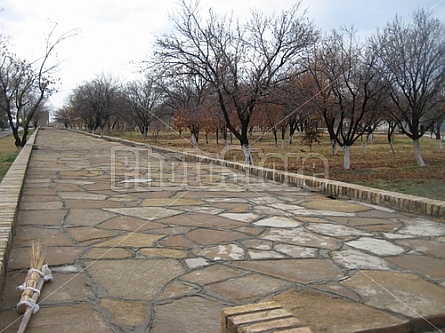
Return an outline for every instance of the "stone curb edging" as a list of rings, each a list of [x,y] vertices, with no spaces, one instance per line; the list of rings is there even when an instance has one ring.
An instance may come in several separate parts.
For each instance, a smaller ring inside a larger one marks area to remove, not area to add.
[[[35,139],[39,129],[37,128],[29,138],[26,144],[17,156],[0,184],[0,289],[0,294],[3,289],[10,248],[11,248],[12,240],[15,230],[15,226],[19,209],[21,195],[24,185],[24,181]]]
[[[149,148],[156,152],[166,154],[177,156],[183,156],[185,161],[190,162],[208,163],[227,167],[242,171],[245,173],[271,180],[292,185],[313,192],[318,192],[329,197],[342,199],[355,200],[402,211],[442,219],[445,221],[445,201],[436,200],[405,194],[383,190],[332,180],[319,178],[261,167],[247,165],[243,163],[235,162],[213,158],[203,155],[198,155],[145,144],[119,138],[78,131],[80,133],[113,142],[118,142],[131,147]]]

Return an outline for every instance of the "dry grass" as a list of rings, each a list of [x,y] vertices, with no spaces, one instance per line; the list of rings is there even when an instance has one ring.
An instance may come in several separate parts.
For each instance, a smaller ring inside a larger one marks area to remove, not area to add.
[[[333,156],[327,135],[322,136],[320,144],[314,144],[311,152],[325,158],[325,162],[317,157],[305,161],[304,172],[321,174],[326,163],[329,169],[328,177],[332,179],[421,196],[445,201],[445,150],[440,150],[435,140],[425,137],[421,139],[421,147],[422,155],[427,165],[427,168],[419,168],[414,157],[412,140],[402,135],[394,135],[394,142],[397,153],[393,154],[384,134],[375,134],[373,144],[368,143],[365,155],[361,142],[357,141],[351,149],[351,170],[343,170],[343,155],[340,149],[338,156]],[[310,150],[309,146],[303,144],[300,137],[296,136],[292,145],[285,142],[282,149],[280,142],[277,158],[267,158],[264,165],[281,169],[286,165],[290,171],[301,171],[303,158]],[[150,135],[144,142],[137,133],[127,133],[113,134],[133,140],[177,150],[185,150],[197,151],[190,143],[189,133],[183,132],[188,137],[181,137],[172,131],[160,133],[157,143]],[[277,152],[272,134],[261,135],[261,133],[254,133],[250,138],[252,153],[257,165],[261,159],[260,156],[266,156]],[[217,148],[215,136],[209,136],[209,144],[206,144],[205,135],[201,133],[199,145],[202,153],[216,156]],[[242,161],[242,152],[238,150],[225,155],[227,159]],[[235,147],[239,146],[238,141],[234,137],[232,142]],[[220,152],[224,147],[220,137]],[[287,162],[282,161],[288,158]]]
[[[16,157],[18,153],[17,149],[14,143],[14,138],[11,134],[2,138],[0,138],[0,181],[3,179],[11,164],[12,164]]]

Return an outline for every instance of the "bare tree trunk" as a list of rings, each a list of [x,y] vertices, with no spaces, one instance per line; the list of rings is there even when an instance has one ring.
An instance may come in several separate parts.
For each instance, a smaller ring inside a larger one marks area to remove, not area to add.
[[[436,142],[438,146],[441,151],[444,149],[443,146],[442,140],[439,138],[440,139],[436,139]]]
[[[420,148],[420,146],[419,139],[415,139],[414,141],[413,139],[414,147],[414,151],[415,157],[419,167],[425,167],[426,165],[421,155]]]
[[[249,165],[253,165],[253,162],[252,157],[250,153],[250,149],[248,144],[243,144],[242,147],[243,154],[244,158],[244,162]]]
[[[277,137],[277,133],[276,129],[272,129],[274,138],[275,146],[277,154],[279,153],[278,142]]]
[[[346,170],[350,170],[350,150],[351,146],[345,145],[343,146],[343,150],[344,156],[343,154],[344,164],[344,169]]]
[[[335,139],[332,139],[331,142],[332,151],[333,155],[336,155],[334,156],[338,155],[338,147],[337,143]]]

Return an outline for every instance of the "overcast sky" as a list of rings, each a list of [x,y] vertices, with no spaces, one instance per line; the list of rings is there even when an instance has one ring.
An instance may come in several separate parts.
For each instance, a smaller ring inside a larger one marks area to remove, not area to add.
[[[14,51],[20,56],[30,60],[36,59],[44,54],[45,38],[57,22],[56,36],[73,29],[78,29],[78,35],[64,41],[57,49],[59,59],[63,61],[58,74],[62,81],[60,92],[52,97],[51,101],[54,108],[60,107],[73,88],[101,73],[112,74],[124,81],[135,78],[137,67],[131,62],[139,62],[151,54],[155,34],[161,34],[169,31],[170,23],[168,16],[178,8],[178,0],[18,0],[0,0],[0,33],[10,36]],[[324,32],[342,26],[354,25],[362,38],[375,32],[377,27],[381,27],[398,15],[409,21],[413,11],[419,8],[431,10],[433,16],[445,21],[445,0],[302,0],[301,9],[307,9],[307,16]],[[236,16],[247,17],[252,7],[266,13],[288,9],[296,2],[291,0],[201,0],[201,8],[205,10],[211,7],[217,12],[233,11]]]

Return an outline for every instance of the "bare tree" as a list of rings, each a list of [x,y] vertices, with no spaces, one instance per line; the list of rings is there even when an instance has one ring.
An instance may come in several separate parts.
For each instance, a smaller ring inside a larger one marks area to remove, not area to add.
[[[119,114],[121,105],[121,84],[114,77],[101,74],[92,80],[82,84],[75,89],[69,99],[69,105],[85,123],[89,131],[93,132],[99,129],[103,131],[112,127]]]
[[[30,62],[19,58],[8,49],[6,40],[2,35],[0,42],[2,47],[0,53],[0,92],[1,100],[0,107],[6,114],[15,139],[15,145],[20,150],[27,142],[28,131],[29,125],[35,113],[39,108],[40,104],[51,95],[58,80],[54,76],[59,64],[50,64],[50,60],[58,44],[66,39],[75,35],[76,31],[70,31],[53,40],[53,36],[55,31],[55,25],[46,40],[45,51],[42,57]],[[23,127],[23,133],[20,138],[19,127]]]
[[[389,92],[394,107],[389,108],[391,118],[395,121],[402,132],[413,140],[415,158],[419,166],[423,168],[426,164],[421,156],[419,140],[424,134],[437,120],[441,113],[434,112],[438,103],[443,102],[443,98],[438,98],[445,83],[445,25],[438,19],[434,19],[424,10],[418,10],[413,13],[413,21],[410,25],[405,23],[397,16],[393,21],[388,23],[385,29],[374,37],[374,46],[380,57],[380,64],[389,84]]]
[[[196,75],[201,77],[207,82],[218,97],[218,102],[226,122],[226,126],[240,142],[246,163],[252,164],[248,136],[249,124],[256,106],[271,87],[287,77],[304,50],[316,40],[317,33],[313,27],[303,16],[298,14],[299,4],[278,16],[266,17],[254,11],[250,20],[245,25],[235,21],[230,16],[218,16],[210,10],[208,19],[204,21],[199,15],[198,2],[190,6],[183,0],[181,13],[173,19],[176,32],[156,40],[157,47],[154,63],[163,68],[164,72],[176,75]],[[235,111],[238,123],[233,122],[231,115]]]
[[[339,32],[334,30],[324,41],[315,59],[319,62],[312,66],[312,72],[316,81],[320,84],[320,96],[328,99],[322,101],[323,106],[321,111],[331,136],[331,140],[335,140],[343,148],[344,164],[344,169],[350,169],[350,150],[352,145],[370,128],[378,121],[378,110],[383,100],[385,91],[381,74],[375,67],[377,56],[373,49],[360,44],[355,38],[355,32],[352,27]]]
[[[161,90],[158,86],[153,78],[148,75],[142,80],[129,82],[124,89],[125,103],[128,114],[134,124],[139,128],[142,138],[146,139],[150,125],[157,118],[156,111],[158,107],[163,101],[163,95]]]

